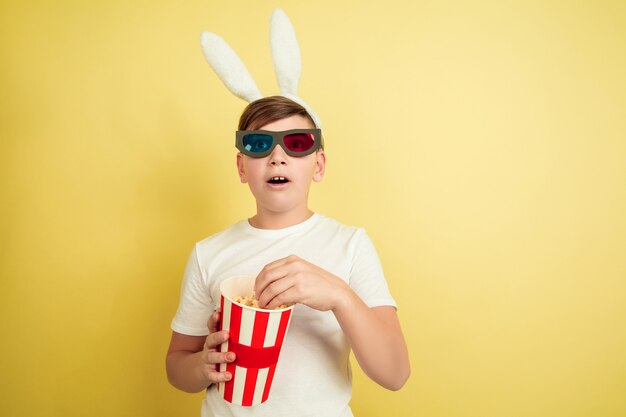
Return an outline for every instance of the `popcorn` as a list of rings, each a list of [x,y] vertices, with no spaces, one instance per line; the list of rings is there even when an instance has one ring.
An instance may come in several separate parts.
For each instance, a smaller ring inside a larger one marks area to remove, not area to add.
[[[238,296],[233,298],[234,301],[249,307],[258,308],[260,309],[259,302],[254,292],[251,293],[253,294],[246,296]],[[275,309],[283,309],[288,307],[289,306],[284,304],[274,308]]]
[[[234,298],[234,301],[243,305],[256,308],[260,308],[258,300],[254,292],[250,295],[246,296],[238,296]]]

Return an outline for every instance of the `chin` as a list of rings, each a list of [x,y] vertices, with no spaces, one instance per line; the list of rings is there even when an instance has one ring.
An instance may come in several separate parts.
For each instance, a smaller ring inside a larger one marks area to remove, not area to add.
[[[300,204],[295,203],[286,199],[272,199],[272,201],[266,201],[261,205],[264,209],[276,214],[284,213],[289,212],[296,208],[300,206]]]

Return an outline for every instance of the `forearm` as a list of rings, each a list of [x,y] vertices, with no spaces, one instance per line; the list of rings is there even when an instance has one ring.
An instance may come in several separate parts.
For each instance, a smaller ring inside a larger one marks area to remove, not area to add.
[[[166,369],[169,382],[175,387],[183,391],[192,393],[199,392],[207,388],[210,384],[206,375],[202,372],[203,366],[201,358],[202,352],[177,351],[169,354],[166,359]]]
[[[333,311],[340,325],[350,344],[356,358],[363,371],[373,380],[385,388],[392,390],[400,389],[409,377],[410,367],[406,345],[394,311],[393,324],[382,318],[373,309],[368,307],[352,290],[347,289],[337,306]]]

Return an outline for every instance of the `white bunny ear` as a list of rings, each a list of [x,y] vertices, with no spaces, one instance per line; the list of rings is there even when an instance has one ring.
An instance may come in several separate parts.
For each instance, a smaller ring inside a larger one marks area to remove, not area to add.
[[[288,98],[304,107],[307,112],[313,121],[316,128],[322,129],[322,125],[319,117],[307,103],[298,96],[288,93],[282,94],[282,96]]]
[[[262,98],[260,91],[250,74],[238,56],[228,44],[220,37],[213,33],[207,32],[203,32],[201,36],[201,43],[204,55],[209,64],[228,89],[235,95],[249,102]]]
[[[297,95],[298,85],[301,73],[301,63],[300,52],[294,29],[288,17],[282,9],[278,8],[272,13],[270,24],[270,43],[273,63],[280,91],[283,95],[288,94]]]

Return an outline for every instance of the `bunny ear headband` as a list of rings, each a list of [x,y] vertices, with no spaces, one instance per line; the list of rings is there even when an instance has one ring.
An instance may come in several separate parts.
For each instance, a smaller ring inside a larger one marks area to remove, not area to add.
[[[273,11],[270,22],[270,43],[273,63],[281,95],[290,99],[304,107],[313,120],[316,127],[321,129],[321,124],[317,114],[296,94],[301,73],[301,65],[300,52],[294,29],[288,17],[282,9],[278,8]],[[220,36],[209,32],[203,32],[201,36],[201,43],[204,55],[209,64],[228,89],[235,95],[250,103],[263,97],[254,80],[236,53]]]

